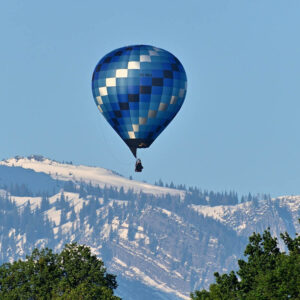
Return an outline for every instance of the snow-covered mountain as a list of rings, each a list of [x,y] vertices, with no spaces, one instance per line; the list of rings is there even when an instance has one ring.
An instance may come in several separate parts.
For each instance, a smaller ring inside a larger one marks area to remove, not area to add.
[[[34,247],[49,247],[59,251],[65,243],[76,241],[90,246],[92,250],[104,260],[109,272],[116,274],[119,285],[117,294],[126,300],[152,299],[163,300],[189,299],[189,293],[213,282],[213,274],[216,270],[221,273],[236,268],[237,258],[241,257],[249,235],[255,231],[261,232],[270,226],[272,233],[279,237],[280,232],[288,231],[292,235],[299,231],[298,219],[300,215],[300,196],[286,196],[274,199],[255,200],[233,205],[221,205],[209,206],[209,198],[199,203],[190,196],[190,191],[166,188],[130,180],[106,169],[60,163],[38,156],[32,156],[27,158],[19,157],[0,161],[0,263],[14,260],[31,252]]]
[[[140,192],[149,193],[155,195],[163,195],[167,194],[184,196],[184,192],[178,190],[160,187],[149,184],[128,179],[112,171],[103,168],[86,166],[82,165],[76,166],[72,164],[66,164],[57,162],[41,156],[34,155],[29,157],[17,157],[6,160],[0,161],[0,166],[15,167],[32,170],[39,173],[44,173],[48,175],[54,180],[80,182],[90,183],[95,186],[97,185],[101,187],[108,186],[112,186],[118,188],[122,187],[126,190],[131,189],[135,192]]]

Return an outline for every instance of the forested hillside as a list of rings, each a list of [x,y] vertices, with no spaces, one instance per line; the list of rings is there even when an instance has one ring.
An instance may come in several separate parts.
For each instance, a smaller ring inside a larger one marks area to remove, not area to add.
[[[299,227],[300,197],[294,196],[272,199],[266,195],[248,195],[240,198],[235,192],[214,192],[170,184],[166,185],[161,181],[154,185],[140,183],[101,169],[62,163],[33,158],[22,159],[7,161],[0,168],[1,191],[0,196],[0,263],[24,257],[36,247],[41,248],[46,246],[60,252],[64,245],[73,241],[90,246],[93,252],[104,260],[109,272],[116,274],[119,285],[116,294],[126,299],[139,300],[142,294],[144,299],[189,299],[189,292],[208,286],[214,279],[212,274],[216,271],[223,273],[237,268],[237,258],[241,257],[248,238],[254,231],[263,232],[269,225],[274,236],[286,231],[293,235]],[[5,176],[2,167],[9,168],[10,172],[16,172],[18,180],[14,181],[14,177]],[[26,178],[22,183],[22,175]],[[42,184],[46,180],[46,187]]]

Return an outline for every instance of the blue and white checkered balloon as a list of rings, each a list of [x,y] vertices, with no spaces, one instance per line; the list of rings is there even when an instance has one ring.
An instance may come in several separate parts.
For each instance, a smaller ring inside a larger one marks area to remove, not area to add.
[[[182,105],[186,94],[187,84],[187,78],[183,67],[179,60],[173,55],[167,51],[152,46],[144,45],[135,45],[117,49],[111,52],[102,58],[97,65],[94,71],[92,81],[92,89],[95,102],[99,110],[110,124],[129,147],[136,157],[136,149],[149,147],[157,137],[169,124],[178,112]]]

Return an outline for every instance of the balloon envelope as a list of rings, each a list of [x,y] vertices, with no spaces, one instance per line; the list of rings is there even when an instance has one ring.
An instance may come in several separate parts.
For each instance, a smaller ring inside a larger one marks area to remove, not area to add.
[[[104,56],[99,62],[94,71],[92,81],[92,89],[95,102],[100,112],[128,146],[136,157],[136,148],[147,148],[169,124],[182,106],[186,94],[187,82],[186,74],[182,65],[176,57],[167,51],[152,46],[142,45],[135,45],[117,49]]]

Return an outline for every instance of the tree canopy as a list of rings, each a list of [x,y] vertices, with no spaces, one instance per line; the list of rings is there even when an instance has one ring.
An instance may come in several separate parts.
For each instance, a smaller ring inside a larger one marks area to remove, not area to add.
[[[0,266],[0,299],[19,300],[52,299],[61,300],[78,299],[91,300],[95,299],[106,300],[120,300],[120,298],[114,295],[114,291],[117,287],[116,276],[111,274],[107,273],[103,263],[96,255],[92,255],[90,248],[86,246],[75,243],[71,243],[66,245],[60,254],[53,253],[51,249],[46,248],[42,250],[34,249],[31,255],[26,257],[25,261],[19,260],[12,263],[6,263]]]
[[[210,285],[209,290],[196,291],[190,295],[192,300],[264,300],[271,300],[300,299],[300,237],[297,233],[293,240],[288,233],[280,234],[289,252],[281,252],[278,246],[277,238],[271,236],[270,229],[268,229],[263,234],[255,233],[249,238],[249,243],[246,247],[244,254],[248,260],[238,260],[239,270],[236,272],[232,271],[228,274],[223,274],[215,273],[216,283]]]

